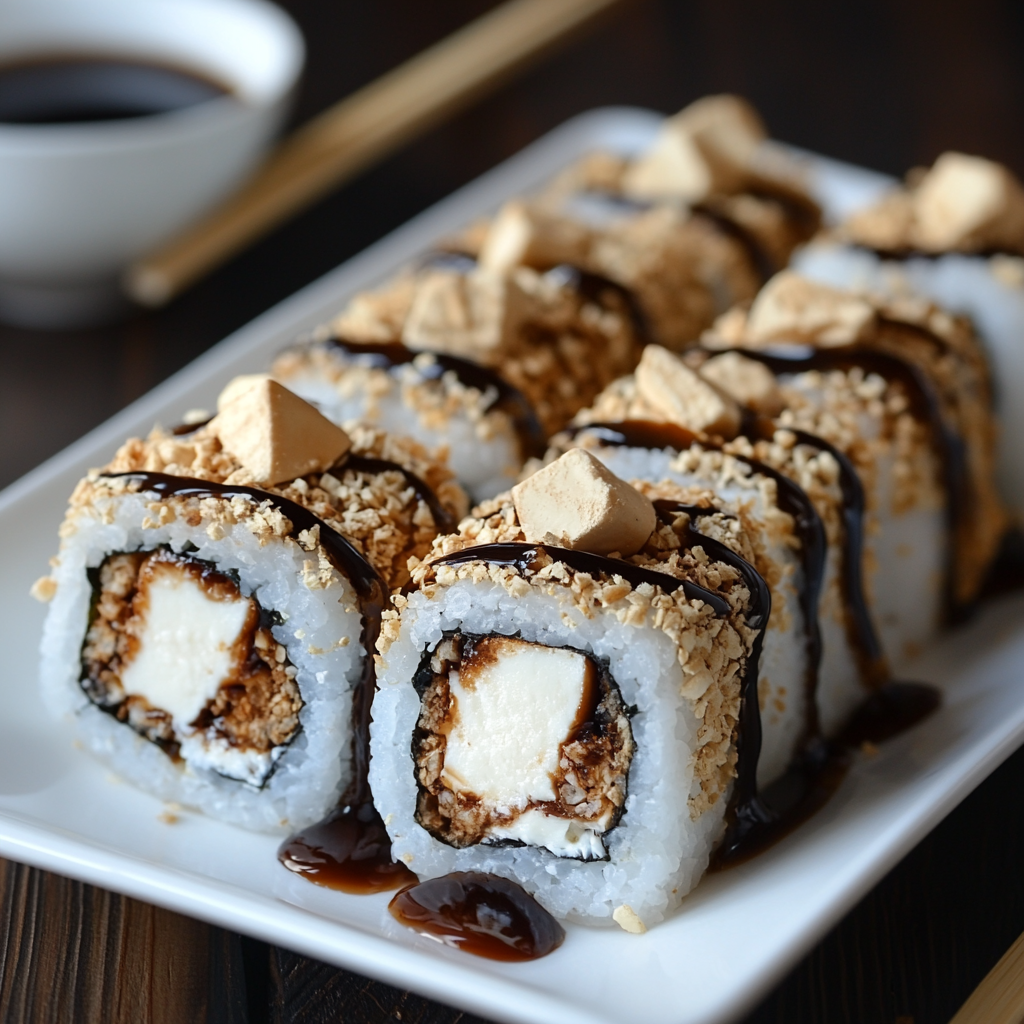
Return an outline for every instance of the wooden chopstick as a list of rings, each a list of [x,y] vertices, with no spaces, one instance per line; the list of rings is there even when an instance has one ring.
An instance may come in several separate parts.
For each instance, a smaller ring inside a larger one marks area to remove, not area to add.
[[[1013,944],[977,987],[952,1020],[950,1024],[1020,1024],[1024,1019],[1024,933]]]
[[[128,294],[142,304],[159,307],[217,265],[416,134],[421,133],[502,80],[521,65],[618,0],[510,0],[323,112],[279,145],[253,177],[239,191],[207,217],[128,269],[123,283]]]

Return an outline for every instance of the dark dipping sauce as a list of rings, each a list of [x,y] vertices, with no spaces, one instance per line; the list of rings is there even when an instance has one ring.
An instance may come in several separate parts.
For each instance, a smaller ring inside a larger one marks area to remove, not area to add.
[[[441,938],[447,944],[477,956],[505,962],[520,962],[542,958],[557,949],[565,940],[565,932],[556,920],[517,884],[498,876],[476,872],[456,872],[413,885],[399,892],[390,902],[389,911],[396,920],[419,933]]]
[[[59,125],[124,120],[166,113],[194,106],[228,95],[230,91],[227,87],[196,72],[178,67],[123,58],[80,55],[60,55],[0,65],[0,124]]]
[[[353,894],[365,895],[394,890],[416,882],[416,876],[402,863],[392,861],[391,843],[382,820],[371,802],[363,802],[341,808],[323,821],[304,829],[281,845],[277,857],[285,867],[318,885]]]

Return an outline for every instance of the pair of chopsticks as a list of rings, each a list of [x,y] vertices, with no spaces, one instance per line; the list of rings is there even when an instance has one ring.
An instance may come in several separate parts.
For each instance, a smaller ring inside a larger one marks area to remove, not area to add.
[[[977,987],[949,1024],[1022,1024],[1024,1020],[1024,935],[1021,935]]]
[[[163,305],[203,275],[414,136],[422,133],[500,82],[619,0],[510,0],[319,115],[279,145],[245,186],[205,219],[128,269],[123,284],[131,298],[147,306]]]

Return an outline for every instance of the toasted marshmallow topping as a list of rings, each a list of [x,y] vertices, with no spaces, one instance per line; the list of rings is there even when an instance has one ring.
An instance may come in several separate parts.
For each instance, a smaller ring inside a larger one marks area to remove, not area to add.
[[[748,182],[758,149],[767,137],[765,127],[752,107],[738,96],[720,95],[701,99],[665,121],[652,147],[626,171],[623,184],[625,194],[644,199],[677,197],[689,202],[700,202],[713,193],[731,193],[739,190]]]
[[[235,673],[239,644],[251,613],[251,602],[244,597],[214,599],[196,578],[173,565],[155,563],[140,581],[136,616],[132,623],[135,640],[135,655],[121,671],[120,680],[126,695],[143,697],[152,707],[165,711],[172,717],[176,730],[185,732],[225,681]]]
[[[749,342],[756,344],[769,344],[773,342],[806,342],[822,347],[851,345],[863,339],[877,324],[876,310],[870,301],[856,294],[817,283],[788,270],[776,274],[757,296],[746,319],[746,336]]]
[[[1024,186],[1006,167],[992,161],[955,152],[946,152],[939,157],[933,166],[903,187],[889,193],[872,206],[853,213],[843,226],[843,234],[854,242],[885,251],[918,250],[932,253],[955,252],[971,253],[992,250],[1019,253],[1024,251]]]
[[[677,356],[660,346],[648,345],[635,372],[636,385],[640,396],[666,420],[679,424],[693,431],[716,435],[729,439],[735,438],[740,426],[740,411],[735,401],[724,391],[689,368]]]
[[[233,378],[221,391],[217,399],[217,412],[221,411],[255,385],[272,378],[270,373],[255,373],[239,375]]]
[[[488,353],[508,347],[512,342],[520,325],[535,305],[512,275],[481,267],[467,274],[444,270],[435,271],[419,280],[413,301],[403,328],[402,341],[411,348],[438,351],[479,359]]]
[[[784,406],[783,396],[774,375],[764,364],[735,352],[725,352],[707,360],[700,368],[700,375],[742,406],[767,416],[777,416]]]
[[[547,268],[560,263],[583,264],[586,259],[591,239],[591,232],[584,224],[517,201],[511,201],[504,206],[488,230],[479,257],[480,265],[496,271],[505,271],[519,265]]]
[[[617,477],[598,460],[582,449],[572,449],[556,461],[543,468],[513,488],[512,495],[517,515],[526,539],[531,542],[546,542],[599,554],[614,552],[629,556],[639,550],[650,536],[657,518],[652,503],[634,488]]]
[[[247,384],[241,384],[211,423],[210,428],[218,437],[223,447],[240,461],[258,483],[272,485],[292,480],[312,472],[321,472],[333,466],[351,447],[351,440],[343,430],[328,420],[315,408],[272,379],[262,378]]]

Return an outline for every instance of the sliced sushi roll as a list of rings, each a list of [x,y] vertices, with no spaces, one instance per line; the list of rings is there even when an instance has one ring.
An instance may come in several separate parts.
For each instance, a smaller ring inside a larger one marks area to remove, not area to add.
[[[180,435],[161,432],[125,443],[108,466],[81,481],[71,499],[52,573],[34,588],[37,595],[51,600],[42,643],[41,691],[52,711],[72,717],[80,741],[124,778],[161,797],[251,829],[282,831],[318,820],[335,804],[352,776],[352,710],[372,685],[372,649],[389,588],[405,582],[407,557],[425,552],[440,529],[449,529],[466,504],[448,469],[430,463],[418,446],[366,430],[348,435],[274,381],[251,382],[209,424]]]
[[[748,312],[736,311],[720,321],[701,348],[680,358],[653,346],[647,350],[636,374],[611,386],[579,420],[611,426],[622,420],[668,421],[686,426],[728,453],[753,458],[787,475],[807,491],[824,523],[829,545],[819,613],[823,649],[818,708],[825,731],[833,735],[869,691],[908,667],[914,654],[948,621],[964,614],[977,596],[1006,522],[992,479],[993,422],[987,406],[984,368],[975,342],[956,322],[932,309],[879,307],[860,297],[813,285],[787,272],[774,278]]]
[[[415,352],[466,360],[492,370],[529,402],[545,437],[562,427],[614,378],[634,368],[644,340],[630,297],[622,287],[569,266],[559,266],[543,274],[526,267],[500,272],[484,268],[468,257],[436,254],[417,269],[404,273],[378,291],[357,295],[320,336],[337,338],[343,345],[398,343]]]
[[[480,256],[481,264],[496,270],[524,264],[542,270],[564,261],[607,277],[631,289],[656,342],[677,351],[695,340],[715,317],[740,302],[749,301],[766,278],[786,266],[794,247],[810,238],[820,226],[820,211],[808,192],[801,169],[768,141],[764,127],[753,108],[737,97],[721,96],[702,99],[666,121],[651,148],[633,159],[602,153],[588,155],[535,197],[507,204],[490,225],[475,225],[459,244]]]
[[[516,480],[526,458],[543,450],[544,433],[528,400],[493,370],[449,354],[414,351],[397,342],[349,342],[325,330],[314,340],[287,349],[272,363],[271,376],[317,407],[327,418],[342,426],[353,420],[373,424],[393,432],[416,437],[423,445],[445,457],[474,501],[481,501],[509,488]]]
[[[969,317],[984,344],[995,382],[995,405],[1003,431],[998,450],[997,480],[1019,528],[1024,524],[1024,448],[1015,441],[1024,431],[1024,405],[1013,399],[1024,391],[1024,357],[1019,340],[1024,332],[1024,185],[1003,165],[972,156],[951,152],[943,154],[929,170],[910,173],[905,184],[882,196],[875,205],[860,210],[797,254],[793,264],[802,274],[834,286],[878,293],[897,299],[918,294],[955,313]]]
[[[461,522],[458,532],[439,539],[384,619],[372,727],[370,776],[375,802],[391,836],[393,852],[423,879],[469,869],[515,880],[555,916],[641,928],[662,918],[700,879],[713,848],[754,790],[758,737],[756,674],[762,630],[770,612],[770,593],[748,560],[755,552],[731,515],[706,504],[707,492],[663,486],[651,501],[583,451],[574,449]]]
[[[997,425],[992,409],[989,371],[981,345],[968,323],[925,301],[881,299],[816,284],[793,272],[782,272],[763,289],[749,311],[728,313],[703,340],[706,350],[736,349],[770,369],[777,378],[784,406],[775,421],[778,426],[814,434],[844,453],[856,469],[866,497],[866,585],[892,659],[901,659],[947,623],[964,617],[977,599],[1008,522],[994,479]],[[736,374],[704,369],[723,388]],[[908,593],[907,582],[920,580],[920,591]]]
[[[834,552],[829,551],[824,523],[808,493],[781,471],[751,458],[712,447],[692,432],[675,424],[617,418],[575,427],[554,437],[545,461],[549,462],[574,447],[582,448],[651,498],[680,487],[702,495],[707,507],[716,509],[729,528],[715,537],[729,546],[738,535],[746,539],[744,550],[770,590],[773,611],[765,632],[758,674],[758,696],[762,735],[757,771],[758,786],[765,787],[781,777],[798,756],[812,756],[820,733],[817,717],[818,674],[823,650],[818,625],[818,601],[828,568],[830,580],[839,569]],[[841,498],[831,457],[806,448],[793,456],[801,463],[801,479],[811,479],[820,504],[831,510],[840,508]],[[696,513],[695,528],[703,532],[712,531],[715,520]],[[856,676],[853,672],[846,685],[860,697]]]

